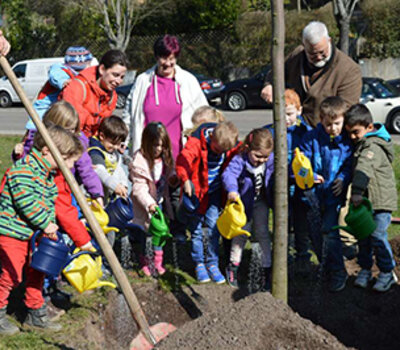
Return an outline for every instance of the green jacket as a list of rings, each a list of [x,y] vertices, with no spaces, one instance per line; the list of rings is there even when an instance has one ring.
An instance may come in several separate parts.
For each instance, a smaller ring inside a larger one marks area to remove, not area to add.
[[[5,179],[4,187],[0,195],[0,234],[15,238],[21,240],[28,240],[36,230],[44,230],[50,222],[55,223],[55,208],[54,204],[57,194],[57,188],[53,180],[53,175],[50,169],[50,165],[47,160],[43,159],[40,153],[35,148],[28,155],[14,164],[5,175]]]
[[[374,124],[376,130],[370,133],[366,134],[364,138],[357,143],[354,154],[354,168],[352,186],[352,194],[360,194],[368,197],[372,204],[374,211],[378,210],[393,211],[397,210],[397,192],[395,178],[392,163],[394,157],[393,146],[390,136],[382,124]]]

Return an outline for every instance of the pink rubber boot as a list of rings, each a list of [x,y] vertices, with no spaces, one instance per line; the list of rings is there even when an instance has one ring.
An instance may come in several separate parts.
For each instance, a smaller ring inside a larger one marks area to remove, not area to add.
[[[154,265],[159,274],[159,275],[163,275],[166,271],[164,267],[162,266],[163,258],[163,251],[161,250],[155,250],[154,253]]]
[[[140,256],[139,261],[140,259],[141,268],[142,272],[147,276],[150,277],[152,275],[151,272],[149,265],[149,258],[145,256]]]

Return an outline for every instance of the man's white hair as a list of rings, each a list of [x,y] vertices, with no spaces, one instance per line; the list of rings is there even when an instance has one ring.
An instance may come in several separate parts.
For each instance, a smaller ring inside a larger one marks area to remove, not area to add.
[[[320,42],[324,37],[329,39],[329,35],[328,30],[325,24],[321,22],[317,21],[312,21],[303,29],[302,36],[303,44],[306,40],[308,44],[314,45]]]

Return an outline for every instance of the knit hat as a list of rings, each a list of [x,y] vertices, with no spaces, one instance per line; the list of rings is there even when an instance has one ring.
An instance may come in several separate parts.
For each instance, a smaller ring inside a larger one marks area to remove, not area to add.
[[[85,48],[86,47],[75,46],[71,46],[66,50],[65,59],[65,64],[77,71],[80,71],[90,66],[91,61],[93,58],[93,56],[90,51]]]

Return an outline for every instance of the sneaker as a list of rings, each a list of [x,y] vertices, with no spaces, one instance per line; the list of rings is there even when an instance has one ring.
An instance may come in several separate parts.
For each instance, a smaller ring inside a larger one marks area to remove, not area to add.
[[[18,327],[12,323],[7,319],[6,310],[7,307],[6,306],[1,309],[0,310],[0,335],[13,335],[19,332],[20,331]]]
[[[377,280],[373,287],[373,290],[380,292],[385,292],[391,288],[391,286],[397,283],[398,279],[394,272],[393,271],[385,273],[386,272],[380,272],[378,276]]]
[[[60,308],[58,308],[55,306],[50,302],[48,303],[47,304],[47,313],[48,319],[52,322],[58,321],[60,317],[64,315],[65,314],[65,310]]]
[[[238,280],[237,278],[239,266],[235,266],[234,264],[230,263],[229,264],[226,268],[226,273],[227,281],[230,286],[234,288],[238,288]]]
[[[56,332],[61,330],[63,328],[60,324],[50,321],[47,314],[47,308],[45,303],[41,308],[37,309],[32,309],[28,308],[28,312],[27,317],[25,321],[25,325],[36,328],[54,331]]]
[[[207,269],[211,277],[212,281],[216,283],[217,284],[222,284],[226,282],[225,278],[216,265],[212,264],[207,266]]]
[[[205,283],[210,282],[210,278],[206,268],[204,264],[200,263],[201,264],[197,264],[196,269],[195,269],[197,281],[200,283]]]
[[[332,274],[331,275],[329,283],[329,291],[332,292],[338,292],[344,289],[346,285],[346,283],[348,276],[346,272],[344,271],[334,271],[330,273]]]
[[[372,279],[372,274],[370,270],[366,269],[362,269],[358,274],[357,277],[354,282],[354,286],[358,287],[363,288],[365,289],[368,285],[368,284]]]

